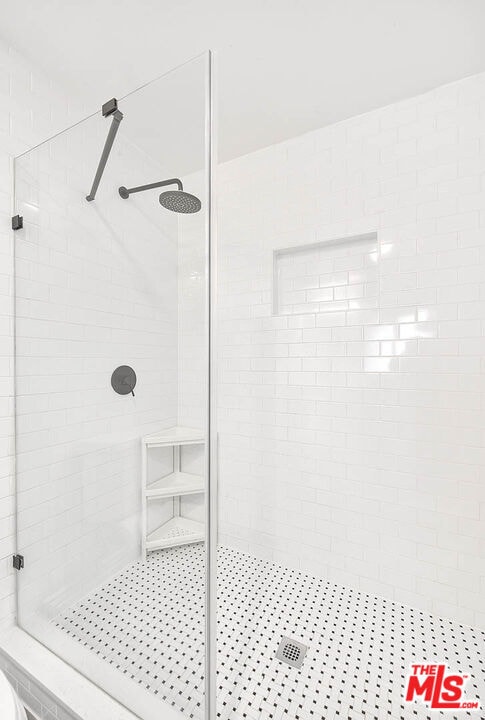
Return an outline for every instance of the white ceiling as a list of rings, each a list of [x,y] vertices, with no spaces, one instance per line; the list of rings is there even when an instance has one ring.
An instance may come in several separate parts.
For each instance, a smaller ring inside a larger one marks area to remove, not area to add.
[[[107,98],[121,95],[209,48],[217,51],[218,77],[219,146],[221,159],[227,159],[418,93],[485,69],[485,0],[243,0],[35,0],[0,0],[0,35],[62,85],[79,94],[94,111]]]

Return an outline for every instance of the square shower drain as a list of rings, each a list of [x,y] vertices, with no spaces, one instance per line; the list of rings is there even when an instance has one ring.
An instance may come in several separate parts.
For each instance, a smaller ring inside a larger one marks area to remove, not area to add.
[[[307,651],[307,646],[293,639],[284,636],[281,640],[276,655],[277,659],[290,665],[291,666],[299,669],[302,665]]]

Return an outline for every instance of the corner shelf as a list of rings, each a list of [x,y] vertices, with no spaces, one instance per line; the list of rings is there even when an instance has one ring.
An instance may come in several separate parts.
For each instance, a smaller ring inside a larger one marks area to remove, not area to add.
[[[142,441],[146,447],[159,447],[198,444],[204,444],[204,437],[202,432],[198,429],[175,426],[164,430],[144,437]]]
[[[204,524],[181,516],[181,496],[204,494],[204,478],[196,474],[181,471],[181,455],[183,446],[203,445],[205,441],[203,433],[199,429],[176,426],[142,437],[142,545],[144,554],[151,551],[193,543],[202,542],[204,538]],[[147,533],[147,505],[152,500],[173,498],[173,517],[151,532]],[[156,448],[169,448],[172,447],[172,471],[165,475],[149,482],[148,461],[150,450]]]
[[[183,472],[174,472],[165,476],[146,486],[145,492],[146,498],[160,498],[196,494],[204,492],[204,480],[202,476]]]
[[[204,539],[204,524],[181,517],[174,517],[149,534],[146,539],[146,547],[147,551],[152,551],[191,543],[202,542]]]

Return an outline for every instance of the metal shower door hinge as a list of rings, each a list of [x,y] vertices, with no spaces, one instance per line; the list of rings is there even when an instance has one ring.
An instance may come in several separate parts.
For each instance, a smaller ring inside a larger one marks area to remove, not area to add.
[[[18,570],[24,568],[24,556],[19,554],[15,554],[17,555],[13,555],[13,567]]]
[[[16,215],[12,217],[12,229],[14,230],[18,230],[23,228],[23,217],[19,215]]]

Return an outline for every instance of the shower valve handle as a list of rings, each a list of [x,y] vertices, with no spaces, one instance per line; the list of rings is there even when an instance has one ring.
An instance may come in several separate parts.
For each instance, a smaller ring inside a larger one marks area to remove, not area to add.
[[[134,389],[137,380],[134,370],[129,366],[118,366],[113,373],[111,379],[111,384],[114,391],[121,395],[126,395],[131,394],[134,398]]]

